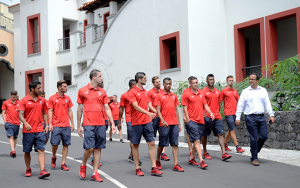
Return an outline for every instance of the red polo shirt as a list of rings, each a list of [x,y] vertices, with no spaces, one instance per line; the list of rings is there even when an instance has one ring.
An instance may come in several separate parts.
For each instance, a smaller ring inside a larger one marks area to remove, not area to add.
[[[103,110],[101,112],[104,119],[104,120],[108,120],[105,109],[104,105],[103,107]]]
[[[231,115],[235,115],[236,114],[237,106],[237,102],[239,98],[239,96],[237,90],[233,89],[231,89],[226,86],[221,92],[219,100],[221,101],[224,100],[224,112],[225,116]]]
[[[29,93],[28,95],[21,99],[19,105],[19,111],[24,111],[24,116],[25,120],[32,128],[32,130],[31,131],[27,131],[24,126],[22,133],[33,133],[42,132],[44,131],[43,126],[41,121],[41,117],[43,117],[43,111],[47,111],[47,106],[45,101],[42,97],[38,96],[37,101],[34,101],[30,95]]]
[[[95,89],[89,84],[79,89],[78,94],[77,103],[79,104],[83,104],[83,126],[89,125],[94,126],[101,126],[105,125],[105,122],[103,117],[104,105],[104,104],[108,104],[110,101],[104,89],[97,87],[97,89]]]
[[[158,91],[154,88],[150,89],[152,90],[149,90],[147,94],[148,94],[148,102],[151,102],[153,107],[156,109],[156,106],[158,105],[155,104],[156,100],[156,95],[163,92],[165,90],[161,89]],[[152,112],[150,109],[148,110]]]
[[[120,106],[124,107],[125,108],[125,112],[126,122],[131,122],[131,117],[132,105],[131,105],[129,100],[130,96],[129,95],[129,91],[125,92],[125,93],[121,95],[121,99]]]
[[[203,96],[204,95],[208,105],[210,108],[215,117],[215,119],[222,119],[219,109],[219,103],[220,91],[217,89],[215,87],[213,91],[206,87],[202,89]],[[209,117],[210,117],[210,115],[209,113],[205,111],[206,116]]]
[[[137,102],[140,107],[148,111],[148,99],[147,92],[144,88],[140,89],[136,86],[129,91],[130,99],[130,104],[134,103],[132,102]],[[150,117],[147,115],[139,112],[132,107],[131,116],[131,124],[132,126],[137,125],[141,125],[149,123],[152,121]]]
[[[119,118],[120,103],[118,102],[116,103],[112,102],[109,106],[111,110],[113,118],[113,120],[118,120]]]
[[[11,123],[9,124],[20,125],[19,114],[18,107],[19,109],[19,102],[17,99],[15,103],[12,102],[11,99],[7,99],[9,100],[6,100],[3,104],[1,109],[4,110],[6,110],[6,122]]]
[[[200,124],[204,124],[204,119],[203,108],[206,103],[207,105],[207,103],[200,89],[197,89],[197,94],[194,93],[191,89],[192,88],[187,88],[183,94],[182,99],[182,105],[188,107],[188,111],[189,119],[195,122]]]
[[[177,119],[175,107],[179,105],[179,101],[178,100],[177,95],[171,92],[169,94],[163,91],[162,92],[162,93],[157,94],[155,103],[156,105],[161,107],[161,113],[164,120],[165,121],[169,124],[167,125],[178,125],[178,119]],[[160,122],[160,126],[163,126],[162,122],[161,124]]]
[[[70,126],[69,115],[69,107],[70,109],[73,105],[71,100],[69,96],[65,95],[62,97],[56,93],[56,94],[50,97],[49,99],[49,103],[48,108],[53,109],[52,122],[53,127],[68,127]]]

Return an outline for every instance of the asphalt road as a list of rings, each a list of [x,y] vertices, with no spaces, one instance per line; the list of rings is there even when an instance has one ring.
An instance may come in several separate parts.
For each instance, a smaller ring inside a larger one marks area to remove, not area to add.
[[[166,153],[172,159],[169,161],[162,161],[163,173],[163,177],[150,176],[150,160],[148,156],[148,148],[146,144],[140,144],[140,158],[143,163],[141,167],[146,176],[140,177],[135,175],[135,171],[134,164],[127,161],[129,153],[129,143],[107,142],[106,149],[102,150],[101,163],[104,165],[100,168],[101,176],[104,180],[102,183],[90,181],[90,176],[92,172],[92,168],[87,168],[87,178],[82,181],[79,177],[79,167],[83,152],[82,142],[84,140],[75,136],[72,137],[72,144],[69,149],[69,158],[66,163],[71,170],[67,172],[60,170],[61,156],[58,156],[57,167],[53,170],[50,165],[51,155],[51,147],[49,142],[46,147],[46,168],[51,174],[51,176],[42,180],[38,179],[39,167],[37,158],[38,154],[33,151],[31,154],[32,177],[24,177],[26,168],[23,157],[22,146],[22,134],[20,129],[18,142],[18,146],[16,147],[17,157],[12,159],[9,155],[10,149],[5,133],[4,127],[0,127],[0,188],[39,187],[62,187],[66,188],[83,187],[128,187],[141,187],[145,188],[162,187],[220,187],[224,188],[228,187],[251,188],[258,187],[262,188],[272,187],[299,188],[300,168],[295,166],[280,163],[266,160],[260,160],[261,166],[257,167],[251,165],[249,157],[237,154],[232,152],[232,158],[226,162],[221,161],[221,152],[211,151],[209,152],[214,159],[205,161],[208,165],[207,170],[203,170],[198,167],[188,165],[187,161],[189,154],[188,149],[180,147],[179,154],[179,163],[185,170],[185,172],[178,172],[172,171],[173,162],[171,148],[167,148]],[[62,154],[60,145],[58,154]]]

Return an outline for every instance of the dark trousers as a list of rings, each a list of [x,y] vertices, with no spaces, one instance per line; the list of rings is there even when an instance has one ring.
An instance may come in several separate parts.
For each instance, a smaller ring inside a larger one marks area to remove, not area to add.
[[[268,138],[268,135],[267,124],[265,116],[250,115],[246,115],[245,118],[247,128],[249,133],[250,139],[250,150],[252,155],[251,160],[251,161],[258,160],[257,155],[259,153],[265,142]]]

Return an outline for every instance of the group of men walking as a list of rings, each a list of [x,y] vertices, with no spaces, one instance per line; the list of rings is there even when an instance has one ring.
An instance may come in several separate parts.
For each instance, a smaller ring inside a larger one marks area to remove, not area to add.
[[[90,72],[90,83],[79,89],[77,100],[78,105],[77,114],[77,129],[79,136],[83,138],[83,145],[84,151],[79,173],[81,178],[86,178],[86,165],[89,158],[93,153],[93,172],[90,179],[99,182],[104,181],[97,172],[100,166],[101,150],[106,148],[106,132],[109,123],[111,126],[110,135],[115,134],[118,128],[120,135],[120,142],[123,143],[121,123],[123,122],[123,114],[125,109],[125,117],[127,128],[127,138],[130,142],[130,152],[128,160],[134,162],[137,176],[145,176],[140,167],[141,163],[139,159],[139,146],[143,135],[148,145],[151,164],[151,175],[163,176],[161,160],[170,160],[164,152],[166,146],[171,145],[174,159],[173,171],[184,172],[183,168],[178,163],[178,142],[179,134],[182,130],[178,109],[179,101],[177,95],[171,92],[172,78],[163,78],[163,89],[161,89],[160,79],[156,76],[152,78],[153,88],[147,92],[143,87],[147,81],[146,73],[140,72],[136,73],[135,78],[129,81],[129,90],[122,94],[120,103],[117,102],[117,98],[115,94],[113,101],[109,106],[110,101],[103,87],[103,79],[100,71],[95,69]],[[209,74],[206,79],[207,85],[203,90],[198,89],[198,79],[193,76],[188,77],[189,88],[185,89],[182,95],[183,119],[187,133],[187,138],[190,154],[188,163],[204,169],[208,167],[204,160],[212,159],[206,149],[207,137],[212,133],[217,136],[222,152],[222,161],[232,158],[226,151],[231,151],[226,144],[231,137],[238,153],[245,152],[238,144],[234,129],[240,124],[240,118],[243,110],[246,117],[246,123],[250,138],[252,155],[251,159],[252,165],[259,166],[258,154],[267,138],[267,123],[264,115],[265,107],[269,114],[271,123],[275,121],[274,116],[266,90],[258,85],[259,76],[255,74],[250,75],[250,86],[243,91],[240,98],[237,91],[233,87],[233,76],[226,77],[227,85],[221,92],[214,87],[215,80],[214,75]],[[57,82],[58,92],[47,100],[41,97],[41,82],[33,80],[29,85],[30,93],[18,102],[16,90],[11,92],[11,98],[3,104],[2,111],[6,132],[12,150],[10,154],[12,158],[16,156],[15,148],[17,140],[20,120],[23,124],[23,149],[26,168],[25,176],[31,176],[30,159],[30,153],[33,146],[38,153],[40,168],[39,178],[49,177],[50,173],[45,170],[45,147],[51,131],[52,156],[51,161],[52,168],[56,168],[56,153],[61,140],[63,144],[61,169],[66,171],[70,169],[65,165],[68,152],[68,147],[71,143],[71,134],[74,130],[73,114],[71,109],[73,105],[70,97],[65,94],[68,88],[65,80]],[[224,101],[224,111],[229,131],[227,133],[224,141],[222,120],[220,109],[222,101]],[[155,138],[159,131],[159,144],[156,152],[155,143]],[[197,152],[200,164],[194,160]],[[200,143],[202,141],[203,155]]]

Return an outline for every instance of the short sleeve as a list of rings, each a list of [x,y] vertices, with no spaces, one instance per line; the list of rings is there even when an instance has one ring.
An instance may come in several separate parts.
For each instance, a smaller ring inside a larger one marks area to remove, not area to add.
[[[224,101],[224,90],[221,90],[221,93],[219,97],[219,104],[223,99]]]
[[[120,106],[125,107],[125,96],[123,96],[126,94],[123,94],[122,96],[121,94],[120,105]]]
[[[155,101],[156,106],[161,106],[161,95],[160,94],[156,96]]]
[[[137,100],[134,92],[132,91],[130,91],[129,94],[129,103],[132,104],[133,102],[137,102]]]
[[[74,107],[73,106],[73,104],[69,96],[68,100],[69,100],[68,104],[68,108]]]
[[[46,102],[46,100],[42,100],[43,108],[42,112],[43,111],[47,111],[48,109]]]
[[[84,99],[82,93],[81,88],[78,92],[77,103],[79,104],[83,104]]]
[[[53,105],[54,107],[52,97],[50,97],[48,103],[48,107],[49,109],[53,109]]]
[[[237,91],[238,90],[235,90],[236,94],[236,98],[238,101],[240,97]]]
[[[182,105],[184,106],[188,106],[188,102],[189,103],[187,94],[185,93],[182,97]]]
[[[19,107],[19,111],[25,111],[25,106],[26,108],[25,103],[23,100],[24,99],[20,100]]]
[[[110,101],[105,91],[103,90],[102,90],[104,94],[103,97],[103,104],[108,104]]]
[[[207,102],[205,98],[206,97],[202,97],[202,101],[203,105],[207,104]]]
[[[3,110],[7,110],[7,107],[6,102],[7,104],[6,100],[3,104],[1,109]]]
[[[113,103],[111,103],[110,105],[109,103],[109,108],[112,109],[112,107]]]
[[[179,105],[179,101],[177,95],[173,95],[175,96],[175,106],[178,106]]]

